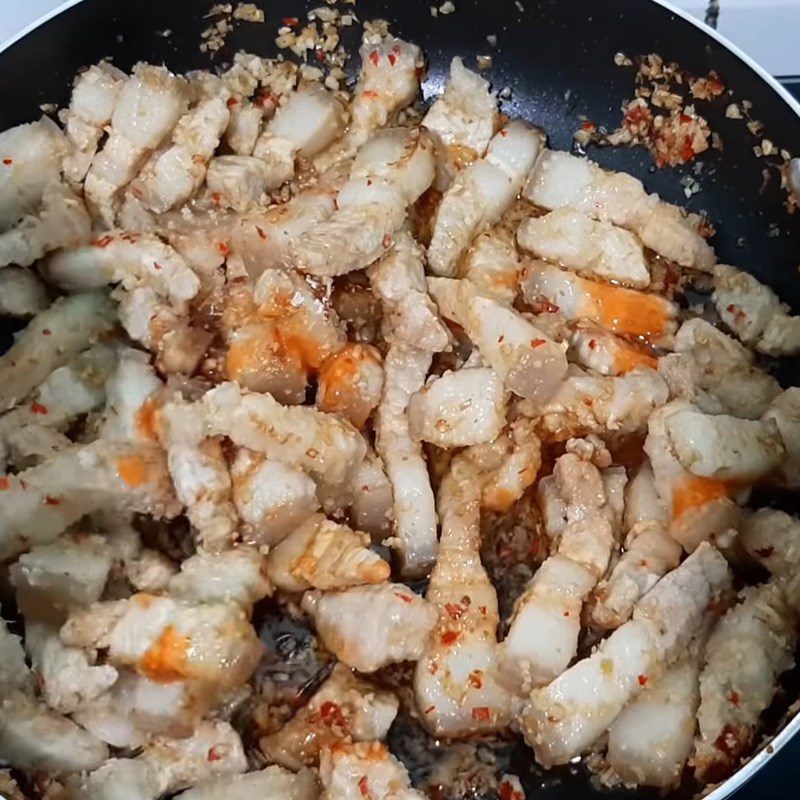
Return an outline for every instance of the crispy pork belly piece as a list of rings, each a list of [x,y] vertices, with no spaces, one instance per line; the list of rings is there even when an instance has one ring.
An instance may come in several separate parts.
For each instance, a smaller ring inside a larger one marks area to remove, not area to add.
[[[258,745],[266,758],[289,769],[295,770],[318,764],[320,752],[323,748],[336,746],[336,742],[380,741],[385,739],[398,710],[398,700],[393,693],[379,689],[356,675],[344,664],[337,664],[331,674],[305,706],[277,732],[261,738]]]
[[[423,794],[411,788],[408,774],[402,763],[393,756],[385,745],[379,742],[362,742],[353,744],[340,743],[322,751],[320,765],[320,774],[323,790],[320,800],[361,800],[364,796],[379,800],[424,800]]]
[[[56,369],[69,363],[83,350],[87,348],[100,336],[110,330],[114,323],[114,306],[106,293],[93,292],[66,297],[55,301],[51,306],[34,317],[25,329],[17,335],[13,344],[0,358],[0,409],[4,410],[21,401]]]
[[[140,63],[135,66],[132,75],[123,85],[114,107],[108,138],[103,148],[93,159],[84,183],[85,196],[94,216],[103,222],[106,227],[113,227],[119,202],[119,194],[134,178],[145,160],[161,145],[186,110],[188,98],[187,86],[184,79],[176,77],[165,68]]]
[[[669,573],[637,604],[633,617],[604,640],[592,655],[576,663],[547,686],[533,691],[520,717],[523,731],[539,762],[546,766],[565,763],[586,750],[609,726],[629,702],[641,694],[648,682],[657,680],[665,668],[675,662],[704,623],[709,604],[730,589],[731,577],[725,560],[712,546],[704,543],[676,569]]]
[[[658,369],[669,385],[671,396],[695,403],[700,409],[709,413],[722,413],[746,419],[758,419],[781,392],[778,381],[755,364],[752,352],[701,318],[695,318],[684,322],[675,337],[674,353],[659,358]]]
[[[699,702],[699,653],[690,651],[655,681],[647,685],[641,695],[628,704],[610,727],[606,759],[616,775],[626,784],[667,788],[677,786],[680,782],[685,764],[692,751],[697,710]]]
[[[312,618],[321,641],[339,660],[361,672],[373,672],[387,664],[405,661],[416,661],[422,654],[428,637],[435,625],[437,615],[435,607],[402,584],[384,583],[379,585],[354,587],[340,592],[307,592],[303,599],[303,608]]]
[[[780,482],[791,488],[800,488],[800,388],[790,387],[778,395],[771,403],[769,407],[764,413],[762,419],[772,420],[777,424],[786,452],[785,456],[776,476]]]
[[[449,371],[430,381],[410,398],[408,411],[410,432],[414,438],[432,443],[444,449],[486,443],[496,440],[505,423],[506,399],[502,380],[492,368],[463,369],[456,372]]]
[[[267,573],[271,581],[279,588],[285,591],[300,592],[311,588],[325,590],[340,590],[364,584],[380,584],[389,579],[391,566],[369,547],[371,540],[369,534],[353,530],[347,526],[333,522],[320,513],[309,517],[270,551],[266,563]]]
[[[710,272],[716,261],[713,249],[705,242],[699,231],[701,219],[698,215],[686,215],[680,208],[661,201],[657,195],[647,194],[641,182],[628,174],[607,172],[590,160],[574,156],[566,152],[546,150],[538,162],[523,192],[524,197],[532,202],[549,210],[568,208],[587,214],[600,222],[609,222],[634,232],[645,245],[663,257],[684,266]]]
[[[535,261],[527,267],[522,279],[523,296],[528,303],[542,305],[549,311],[556,311],[569,319],[585,318],[617,334],[639,339],[651,344],[669,347],[677,327],[676,320],[678,313],[677,305],[658,295],[589,280],[545,262]]]
[[[493,731],[507,727],[510,715],[510,695],[498,681],[497,670],[499,655],[496,634],[499,618],[496,592],[480,560],[480,524],[481,478],[479,467],[466,455],[455,456],[440,486],[438,507],[442,522],[442,531],[437,561],[431,575],[426,598],[438,611],[438,621],[416,666],[414,676],[414,693],[422,724],[431,734],[448,737]]]
[[[231,775],[206,781],[176,796],[182,800],[228,800],[232,797],[250,797],[273,798],[284,800],[316,800],[319,796],[318,783],[313,771],[304,769],[296,773],[274,765],[262,770],[239,775]]]
[[[599,222],[584,213],[567,208],[560,208],[540,217],[524,219],[518,228],[516,236],[519,246],[537,257],[598,279],[637,289],[646,289],[650,283],[650,275],[641,243],[633,234],[608,222]]]
[[[522,267],[511,233],[498,225],[477,236],[462,258],[460,274],[476,286],[480,294],[511,306],[519,291]]]
[[[379,129],[395,120],[399,112],[418,96],[424,61],[420,49],[415,45],[389,35],[377,43],[364,41],[360,49],[361,67],[349,110],[350,124],[343,137],[313,159],[318,172],[323,172],[332,166],[348,159]]]
[[[718,781],[730,774],[755,741],[760,715],[770,704],[775,694],[777,678],[793,665],[796,640],[797,608],[795,593],[780,581],[774,580],[761,586],[745,588],[740,594],[740,602],[721,618],[708,641],[705,663],[700,679],[700,706],[698,712],[698,735],[695,742],[694,762],[696,774],[704,781]]]
[[[44,310],[48,304],[47,292],[44,285],[33,271],[18,267],[8,267],[0,271],[0,314],[4,316],[27,317],[33,316]]]
[[[479,233],[498,221],[517,197],[543,145],[543,133],[520,120],[513,120],[505,125],[491,140],[483,157],[459,172],[441,199],[433,225],[433,232],[428,251],[428,261],[431,271],[438,276],[453,277],[456,273],[459,258]]]
[[[384,362],[385,377],[383,396],[376,415],[376,451],[383,460],[388,478],[392,485],[394,518],[392,543],[400,558],[402,574],[412,577],[420,577],[427,574],[435,560],[438,545],[435,502],[425,459],[420,443],[412,438],[409,428],[408,405],[413,394],[423,387],[432,359],[431,353],[401,344],[391,344]]]
[[[648,348],[619,336],[600,326],[584,320],[578,320],[569,324],[566,328],[565,338],[569,343],[568,357],[570,361],[585,369],[594,371],[604,376],[614,376],[623,375],[639,368],[657,369],[660,365],[659,361]]]
[[[764,566],[773,576],[790,578],[795,574],[800,561],[800,521],[785,512],[770,508],[762,508],[744,516],[739,531],[739,540],[750,557]]]
[[[32,688],[33,677],[26,663],[26,656],[20,637],[10,632],[6,621],[0,617],[0,693],[3,697],[8,696],[16,690],[20,690],[26,693]]]
[[[429,278],[429,289],[443,316],[461,325],[471,341],[475,343],[482,357],[500,376],[511,391],[524,398],[545,400],[553,393],[567,372],[565,347],[555,342],[522,314],[495,300],[480,296],[470,281],[445,278]]]
[[[320,410],[340,415],[349,421],[358,429],[363,429],[380,401],[383,389],[384,375],[380,351],[371,345],[356,343],[349,343],[323,363],[318,376],[316,405]]]
[[[754,347],[760,352],[773,356],[788,356],[800,352],[800,318],[789,315],[788,308],[770,288],[748,273],[727,265],[718,265],[714,270],[714,301],[717,312],[722,320],[741,341]]]

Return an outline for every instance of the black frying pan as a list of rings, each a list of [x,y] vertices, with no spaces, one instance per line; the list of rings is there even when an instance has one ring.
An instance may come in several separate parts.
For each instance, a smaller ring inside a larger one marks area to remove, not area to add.
[[[522,116],[547,130],[552,147],[569,150],[579,115],[612,128],[619,124],[621,102],[633,95],[633,71],[615,66],[613,58],[618,50],[630,55],[656,52],[699,76],[715,69],[738,101],[751,100],[754,116],[766,125],[764,135],[780,147],[800,150],[800,117],[780,94],[752,66],[694,24],[652,1],[640,0],[455,0],[455,14],[432,18],[429,6],[438,0],[360,0],[355,10],[361,20],[379,17],[389,20],[394,33],[420,44],[430,61],[425,93],[435,93],[443,83],[451,57],[491,53],[494,65],[489,73],[495,85],[512,89],[504,108],[511,115]],[[0,54],[0,130],[38,117],[41,103],[67,104],[73,74],[81,67],[109,56],[124,70],[140,60],[162,63],[177,71],[209,67],[209,57],[198,50],[211,0],[83,0],[40,26]],[[755,139],[740,120],[726,119],[725,98],[701,109],[724,142],[724,151],[711,150],[703,154],[702,192],[687,202],[680,184],[681,170],[654,171],[648,153],[621,147],[590,152],[603,166],[630,171],[667,200],[707,211],[718,230],[713,242],[720,260],[751,271],[796,308],[800,306],[800,214],[788,215],[775,179],[763,187],[763,162],[754,156]],[[267,15],[266,25],[240,24],[214,60],[222,63],[240,48],[263,55],[275,55],[274,34],[283,16],[304,17],[307,9],[322,4],[322,0],[258,0]],[[529,797],[576,798],[591,794],[586,774],[570,768],[545,776],[532,766],[532,754],[522,747],[512,757],[512,769],[523,777]],[[788,774],[779,782],[754,784],[736,797],[777,797],[779,783],[787,797],[795,796],[797,782]],[[768,759],[766,754],[728,783],[731,791]],[[790,384],[800,365],[783,364],[781,378]],[[0,326],[0,351],[11,330]],[[490,47],[485,36],[497,35],[497,47]],[[351,28],[353,52],[360,28]],[[715,800],[729,794],[722,789]]]

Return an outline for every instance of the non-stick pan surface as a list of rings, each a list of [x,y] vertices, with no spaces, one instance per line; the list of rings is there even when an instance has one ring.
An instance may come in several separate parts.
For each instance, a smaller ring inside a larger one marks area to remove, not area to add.
[[[508,87],[512,93],[504,108],[545,128],[554,148],[570,149],[579,115],[612,129],[619,123],[621,102],[633,96],[633,70],[615,66],[614,53],[638,54],[657,53],[699,76],[716,69],[736,101],[751,100],[754,117],[766,125],[763,135],[779,147],[800,148],[800,117],[750,65],[696,26],[655,2],[634,0],[455,0],[455,13],[435,18],[430,13],[431,0],[359,0],[355,10],[361,20],[379,17],[389,20],[392,31],[421,45],[430,61],[425,93],[435,93],[442,86],[452,56],[492,55],[494,65],[488,72],[496,88]],[[209,0],[83,0],[40,26],[0,54],[0,130],[38,117],[41,103],[67,103],[72,77],[80,67],[110,56],[124,70],[141,60],[165,64],[177,71],[209,67],[210,57],[200,52],[201,33],[208,25]],[[700,108],[725,146],[702,154],[701,192],[687,201],[679,178],[694,168],[655,171],[648,153],[620,147],[590,152],[602,165],[631,172],[668,200],[706,211],[718,230],[713,242],[720,260],[742,267],[767,283],[796,308],[800,307],[800,213],[789,216],[775,177],[764,186],[764,162],[754,156],[753,147],[759,143],[740,120],[725,118],[726,97]],[[266,15],[266,25],[240,23],[213,61],[221,64],[240,48],[263,55],[275,55],[274,34],[283,17],[304,17],[307,10],[323,3],[294,0],[258,0]],[[545,779],[531,767],[532,755],[521,748],[512,765],[528,782],[528,797],[574,798],[588,795],[586,775],[567,769]],[[785,383],[800,382],[800,361],[783,364],[780,377]],[[0,352],[11,330],[0,323]],[[358,26],[351,28],[353,53],[357,44]],[[489,35],[498,37],[494,48],[486,40]]]

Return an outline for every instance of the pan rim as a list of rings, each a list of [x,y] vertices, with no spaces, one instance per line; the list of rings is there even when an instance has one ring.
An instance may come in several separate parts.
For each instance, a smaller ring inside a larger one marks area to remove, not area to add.
[[[786,104],[793,113],[800,118],[800,102],[773,76],[750,55],[718,31],[668,0],[648,0],[697,28],[729,51],[760,77]],[[731,776],[705,796],[703,800],[725,800],[742,787],[758,772],[792,739],[800,733],[800,710],[774,738]],[[14,35],[0,43],[0,57],[6,51],[38,28],[85,0],[64,0],[54,8],[32,21]],[[5,800],[4,796],[0,793],[0,800]]]

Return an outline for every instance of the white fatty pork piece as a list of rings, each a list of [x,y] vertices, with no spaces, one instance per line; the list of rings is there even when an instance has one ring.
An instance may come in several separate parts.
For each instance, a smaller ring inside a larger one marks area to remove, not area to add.
[[[376,451],[383,461],[393,492],[393,543],[400,556],[402,573],[413,578],[427,575],[436,558],[437,546],[437,523],[435,503],[426,462],[420,443],[412,438],[409,428],[408,405],[413,394],[423,387],[432,359],[431,353],[401,344],[391,344],[384,363],[385,376],[384,393],[376,415]]]
[[[272,593],[272,588],[265,574],[265,558],[256,548],[238,547],[218,554],[214,554],[201,551],[182,562],[179,572],[170,579],[167,588],[171,596],[191,602],[235,602],[249,612],[253,604]]]
[[[0,224],[0,231],[6,231],[26,215],[34,213],[40,205],[45,188],[60,180],[61,160],[69,151],[69,144],[63,133],[53,121],[43,116],[39,121],[14,127],[0,133]]]
[[[776,477],[781,483],[790,488],[796,488],[800,486],[800,388],[790,387],[778,395],[772,402],[761,419],[772,420],[777,424],[784,445],[786,449],[786,454]]]
[[[431,184],[434,176],[433,146],[427,133],[423,129],[387,128],[377,133],[360,149],[351,166],[350,178],[337,195],[337,209],[329,219],[314,226],[289,247],[290,264],[301,271],[317,276],[336,276],[367,267],[386,253],[406,218],[407,207],[413,204]]]
[[[178,511],[162,451],[157,447],[98,440],[90,444],[66,449],[39,465],[12,476],[1,476],[7,485],[0,508],[0,557],[5,558],[26,550],[36,543],[45,544],[54,540],[68,527],[86,514],[101,508],[114,507],[125,511],[151,514],[157,517],[173,517]]]
[[[623,375],[639,368],[656,369],[661,365],[650,349],[618,336],[604,328],[584,320],[576,320],[566,326],[566,338],[569,343],[568,357],[571,362],[585,369],[594,371],[604,376],[614,376]]]
[[[298,592],[313,588],[326,591],[347,589],[353,586],[384,583],[390,576],[390,565],[369,548],[371,541],[369,534],[354,530],[345,525],[335,523],[321,514],[314,514],[308,518],[278,544],[270,550],[266,563],[267,573],[271,581],[283,591]]]
[[[63,183],[54,182],[45,187],[38,210],[24,217],[11,229],[0,234],[0,266],[15,264],[21,266],[29,266],[49,252],[64,247],[73,247],[90,239],[91,221],[81,198]]]
[[[367,532],[371,535],[374,543],[382,542],[389,536],[394,517],[392,485],[384,469],[383,462],[375,452],[370,450],[354,478],[353,502],[350,507],[350,517],[354,527]]]
[[[641,242],[631,233],[608,222],[600,222],[583,213],[567,208],[552,211],[544,216],[524,220],[517,229],[517,241],[520,247],[537,257],[592,277],[637,289],[647,288],[650,283],[650,275]]]
[[[209,162],[206,175],[206,183],[212,198],[216,204],[237,212],[245,212],[254,206],[267,203],[268,199],[265,194],[268,190],[268,168],[262,159],[251,156],[226,154],[214,157]]]
[[[107,665],[94,665],[86,652],[79,648],[67,647],[60,641],[58,629],[41,623],[26,622],[26,645],[32,664],[40,682],[42,695],[49,708],[62,714],[71,714],[86,703],[102,695],[117,681],[118,673],[114,667]]]
[[[88,605],[100,599],[113,564],[114,554],[103,538],[95,535],[82,534],[73,538],[67,534],[51,544],[35,545],[18,559],[9,569],[10,580],[16,591],[16,599],[20,610],[28,620],[43,619],[62,623],[71,607]]]
[[[373,672],[388,664],[419,659],[423,652],[429,635],[436,624],[437,615],[435,607],[402,584],[385,583],[380,585],[355,587],[339,592],[309,592],[304,595],[303,608],[312,618],[321,641],[339,660],[361,672]]]
[[[525,739],[533,749],[539,762],[546,766],[564,764],[590,747],[612,723],[627,704],[641,694],[648,682],[655,681],[681,654],[704,623],[709,604],[731,588],[731,577],[725,560],[712,546],[704,543],[676,569],[666,575],[637,605],[633,617],[604,640],[592,655],[574,664],[546,687],[534,689],[520,717]]]
[[[45,309],[48,304],[47,292],[44,285],[33,271],[17,267],[8,267],[0,271],[0,316],[28,317],[36,315]]]
[[[646,460],[627,486],[625,494],[625,525],[627,532],[624,544],[625,549],[605,580],[600,583],[595,591],[594,604],[591,610],[591,621],[594,626],[603,629],[616,628],[629,619],[635,605],[656,583],[664,574],[678,566],[682,550],[681,546],[669,533],[667,512],[656,490],[652,469]]]
[[[481,76],[465,67],[461,58],[455,56],[450,63],[450,78],[442,94],[438,96],[421,122],[433,135],[437,150],[437,176],[435,187],[441,191],[445,191],[460,168],[483,156],[490,141],[499,126],[499,117],[496,97],[491,93],[489,83]]]
[[[408,774],[402,763],[391,754],[386,746],[379,742],[363,742],[352,744],[342,744],[323,750],[320,762],[320,774],[323,790],[320,800],[362,800],[365,796],[375,800],[424,800],[423,794],[411,788]]]
[[[758,419],[780,393],[780,386],[774,378],[755,365],[752,352],[704,320],[697,317],[684,323],[675,336],[674,353],[659,359],[658,369],[669,385],[671,396],[695,403],[700,409],[709,413],[722,413],[746,419]]]
[[[714,270],[714,301],[717,312],[722,320],[741,341],[754,347],[759,352],[776,357],[793,355],[800,352],[800,317],[789,315],[788,306],[783,303],[773,290],[748,273],[726,265],[718,265]]]
[[[644,445],[644,449],[650,460],[659,497],[666,508],[669,532],[689,553],[701,542],[706,540],[725,542],[731,531],[736,529],[742,512],[736,501],[736,486],[724,480],[700,477],[692,474],[685,468],[674,451],[668,431],[668,427],[674,431],[676,426],[669,421],[677,412],[686,411],[696,413],[696,409],[684,401],[673,401],[655,410],[648,422],[648,433]]]
[[[571,320],[585,318],[617,334],[643,340],[647,343],[667,347],[671,345],[673,335],[677,327],[678,306],[660,296],[589,280],[545,262],[537,261],[526,268],[522,281],[524,299],[530,304],[544,306],[545,310],[559,313]]]
[[[669,788],[679,784],[686,762],[692,751],[697,710],[699,702],[699,654],[690,652],[671,667],[651,685],[649,681],[642,694],[627,706],[610,727],[606,759],[617,777],[625,784]]]
[[[268,760],[293,770],[300,769],[304,766],[317,766],[321,749],[334,746],[341,741],[383,741],[398,712],[398,698],[390,692],[379,689],[357,676],[344,664],[337,664],[331,674],[305,706],[277,732],[261,738],[259,747]]]
[[[785,586],[777,580],[757,587],[749,587],[740,593],[740,602],[724,615],[713,631],[707,645],[705,665],[700,677],[700,702],[694,760],[696,773],[704,781],[718,781],[728,776],[755,741],[760,714],[769,706],[777,690],[776,683],[779,676],[793,665],[796,640],[797,608]]]
[[[304,769],[296,774],[284,768],[274,765],[262,770],[239,775],[226,776],[202,783],[176,796],[182,800],[230,800],[234,798],[260,797],[271,800],[318,800],[319,790],[317,780],[312,771]]]
[[[619,521],[601,472],[595,465],[568,451],[556,461],[553,474],[553,489],[557,491],[563,505],[564,524],[552,546],[554,554],[543,563],[515,607],[508,634],[502,645],[502,671],[507,682],[516,692],[528,694],[533,687],[545,685],[564,671],[577,652],[583,606],[591,591],[606,572],[617,545]]]
[[[410,433],[415,439],[432,443],[445,449],[487,443],[495,440],[505,425],[506,400],[503,382],[492,368],[462,369],[455,372],[449,371],[431,380],[410,398],[408,412]]]
[[[342,139],[318,155],[314,162],[318,172],[323,172],[332,166],[353,156],[375,131],[395,121],[399,112],[418,96],[424,63],[422,54],[418,46],[390,36],[377,43],[365,42],[360,49],[361,67],[350,108],[350,123]]]
[[[438,621],[416,666],[414,676],[414,695],[423,726],[435,736],[454,737],[497,730],[508,726],[510,715],[510,696],[498,681],[497,671],[499,652],[496,636],[499,618],[496,592],[480,560],[480,517],[481,483],[479,470],[465,455],[458,455],[441,483],[438,508],[443,523],[438,557],[430,578],[426,598],[438,611]]]
[[[318,485],[335,488],[347,485],[365,457],[366,445],[362,436],[349,424],[313,408],[281,406],[271,395],[242,391],[235,383],[224,383],[207,392],[202,399],[193,404],[171,403],[164,406],[160,419],[169,443],[196,443],[207,437],[227,436],[236,444],[264,453],[268,459],[274,459],[298,466],[314,478]]]
[[[648,195],[641,182],[627,174],[606,172],[593,162],[564,152],[547,150],[540,158],[523,192],[526,199],[549,210],[568,208],[587,214],[602,222],[609,222],[634,232],[644,244],[660,255],[683,266],[710,272],[715,264],[714,252],[698,231],[702,221],[698,215],[687,215],[679,208],[661,201],[657,195]]]
[[[171,793],[225,776],[227,780],[234,780],[248,768],[240,737],[227,722],[203,722],[186,738],[157,737],[148,743],[137,758],[114,758],[87,775],[73,778],[72,785],[79,796],[88,800],[155,800]]]
[[[476,286],[480,294],[511,306],[519,290],[522,267],[511,233],[501,228],[494,227],[478,235],[464,255],[462,261],[462,276]]]
[[[295,158],[299,156],[311,159],[338,138],[345,126],[346,114],[341,104],[334,94],[316,82],[300,86],[277,111],[255,143],[253,155],[265,164],[265,189],[270,190],[277,188],[293,176],[295,169]]]
[[[142,675],[156,681],[167,681],[188,679],[219,688],[230,688],[245,682],[257,664],[263,649],[243,609],[234,603],[218,601],[198,604],[187,601],[140,593],[127,600],[95,604],[69,618],[61,630],[61,638],[66,645],[107,647],[109,663],[117,666],[134,668]],[[91,633],[85,629],[98,619],[98,627]]]
[[[188,103],[188,88],[184,80],[175,76],[165,68],[141,63],[134,67],[132,76],[124,83],[113,111],[108,138],[102,150],[95,155],[86,177],[84,189],[87,202],[94,215],[110,228],[114,226],[119,194],[134,178],[145,160],[168,136],[185,111]]]
[[[356,342],[349,342],[337,353],[323,363],[318,375],[316,406],[323,411],[337,414],[348,420],[361,431],[381,400],[384,378],[381,353],[375,346]]]
[[[45,265],[44,272],[48,280],[63,289],[70,291],[86,291],[103,287],[110,284],[119,284],[128,292],[140,287],[149,287],[173,306],[178,311],[183,311],[190,300],[194,298],[200,287],[199,279],[178,252],[154,235],[112,231],[95,239],[91,245],[75,249],[65,249],[51,256]]]
[[[449,332],[439,316],[435,305],[429,296],[425,277],[422,248],[409,233],[402,231],[396,235],[394,246],[389,252],[368,270],[371,288],[380,300],[383,308],[383,333],[387,341],[405,345],[429,352],[440,352],[446,349],[450,342]]]
[[[442,199],[436,214],[431,241],[428,250],[428,262],[433,274],[452,278],[456,274],[458,259],[482,230],[497,222],[517,197],[542,147],[543,139],[541,132],[518,119],[508,123],[492,138],[484,157],[459,172]]]
[[[189,200],[201,186],[206,176],[207,165],[216,150],[227,127],[230,115],[227,105],[227,92],[202,100],[179,120],[172,134],[172,144],[161,152],[154,154],[131,183],[129,191],[149,210],[156,213],[163,213]]]
[[[667,402],[668,390],[665,382],[653,369],[639,368],[620,376],[596,376],[573,367],[551,397],[542,403],[531,403],[529,411],[531,418],[537,418],[536,428],[543,440],[563,441],[572,437],[592,433],[602,435],[610,431],[631,434],[642,433],[646,430],[648,419],[655,409]]]
[[[523,398],[543,401],[552,395],[567,373],[566,347],[555,342],[523,315],[497,301],[479,295],[469,281],[445,278],[429,278],[428,283],[430,292],[443,316],[461,325],[472,342],[476,344],[481,356],[501,377],[508,389]]]
[[[255,280],[267,269],[286,268],[290,263],[289,250],[291,242],[299,238],[316,225],[330,218],[336,209],[337,189],[322,179],[317,185],[298,193],[289,202],[262,210],[253,210],[238,217],[231,223],[228,242],[231,249],[242,258],[249,275]]]
[[[73,188],[80,188],[97,150],[106,126],[110,124],[115,106],[127,75],[108,62],[103,61],[79,74],[75,80],[69,106],[60,116],[72,149],[63,162],[64,177]]]
[[[762,565],[775,577],[792,578],[800,564],[800,521],[779,509],[761,508],[743,518],[739,532],[739,540],[749,556]]]
[[[319,508],[314,482],[300,469],[290,464],[275,460],[267,460],[262,454],[240,447],[231,469],[233,500],[243,526],[243,539],[257,545],[276,545]]]

